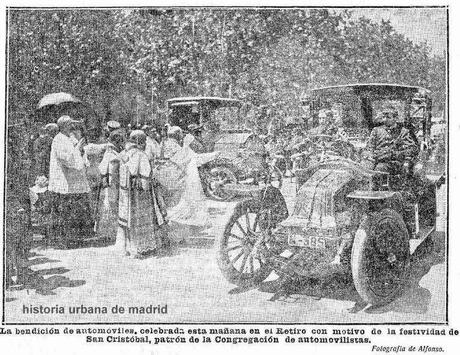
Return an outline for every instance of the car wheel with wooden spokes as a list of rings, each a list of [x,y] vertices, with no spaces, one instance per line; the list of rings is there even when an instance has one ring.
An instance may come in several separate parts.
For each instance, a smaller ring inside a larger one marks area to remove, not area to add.
[[[263,222],[263,218],[261,215],[261,205],[259,201],[253,200],[246,200],[239,203],[236,207],[225,228],[224,232],[219,239],[218,262],[221,271],[228,281],[241,287],[246,287],[258,285],[268,277],[272,270],[262,255],[258,251],[263,245],[263,233],[267,233],[269,224]]]

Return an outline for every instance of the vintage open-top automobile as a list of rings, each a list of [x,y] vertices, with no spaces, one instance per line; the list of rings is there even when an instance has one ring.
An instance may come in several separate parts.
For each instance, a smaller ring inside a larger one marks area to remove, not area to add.
[[[202,148],[201,153],[218,152],[217,158],[200,167],[200,173],[205,193],[210,197],[219,200],[229,200],[236,195],[230,190],[225,190],[223,186],[237,183],[250,179],[255,183],[273,176],[279,187],[281,183],[281,173],[274,175],[272,167],[266,163],[263,142],[249,130],[245,126],[244,118],[241,112],[243,102],[237,99],[216,97],[180,97],[167,100],[168,114],[168,121],[170,125],[179,127],[188,132],[190,126],[201,127],[202,134],[200,141]]]
[[[331,137],[327,137],[327,150],[322,143],[314,146],[322,148],[309,161],[309,165],[296,171],[298,189],[293,210],[289,217],[283,196],[271,186],[239,192],[246,197],[235,208],[219,241],[218,261],[220,269],[229,282],[242,286],[258,285],[274,270],[283,280],[297,280],[307,277],[321,277],[329,272],[340,272],[351,273],[356,290],[364,301],[376,306],[392,301],[400,292],[406,278],[411,252],[410,238],[419,242],[429,237],[435,229],[436,203],[436,192],[443,181],[442,176],[427,176],[423,167],[430,150],[429,142],[431,111],[431,101],[428,90],[419,87],[387,84],[356,84],[315,89],[303,102],[309,106],[313,120],[323,107],[334,107],[341,118],[344,128],[351,138],[350,142],[358,153],[362,150],[373,127],[379,125],[379,109],[383,103],[390,100],[398,109],[403,125],[415,135],[417,130],[421,130],[419,141],[422,150],[419,161],[415,162],[406,175],[391,175],[387,172],[370,170],[359,163],[359,153],[352,159],[340,149],[329,149]]]

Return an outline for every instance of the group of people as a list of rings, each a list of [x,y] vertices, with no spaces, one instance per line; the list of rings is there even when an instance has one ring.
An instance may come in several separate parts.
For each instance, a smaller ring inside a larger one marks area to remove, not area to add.
[[[37,181],[31,192],[45,192],[36,185],[46,186],[50,204],[50,241],[63,247],[77,246],[91,239],[114,241],[115,248],[127,255],[138,257],[154,254],[170,246],[170,221],[193,225],[206,223],[206,205],[198,173],[198,156],[190,147],[195,140],[193,134],[186,134],[178,127],[165,127],[165,135],[162,140],[154,128],[147,126],[137,129],[123,128],[117,121],[109,121],[104,128],[105,137],[98,141],[88,142],[82,122],[73,119],[65,114],[59,118],[53,128],[58,134],[49,133],[49,125],[43,126],[43,135],[34,142]]]
[[[129,255],[142,255],[156,251],[169,244],[169,220],[188,225],[202,225],[206,220],[206,204],[197,167],[206,160],[199,137],[200,127],[191,127],[187,135],[178,126],[165,127],[163,134],[159,134],[154,128],[147,126],[137,129],[123,128],[117,121],[109,121],[104,128],[106,133],[102,141],[87,143],[82,123],[67,116],[61,116],[57,122],[44,126],[34,144],[37,184],[30,190],[41,193],[41,187],[46,186],[51,202],[50,238],[56,242],[66,244],[94,238],[116,239],[115,245]],[[419,150],[416,136],[398,123],[398,111],[389,104],[381,113],[383,124],[374,128],[362,153],[362,164],[368,168],[397,174],[411,169]],[[290,146],[313,135],[330,135],[346,140],[346,133],[334,124],[334,117],[330,110],[319,113],[319,125],[307,132],[295,131],[288,141]],[[261,150],[273,148],[280,142],[276,139]],[[255,140],[259,145],[250,148],[252,152],[259,151],[260,140]]]

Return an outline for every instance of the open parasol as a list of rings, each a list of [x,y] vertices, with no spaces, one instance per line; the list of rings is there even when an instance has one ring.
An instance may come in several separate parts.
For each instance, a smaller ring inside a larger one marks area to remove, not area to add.
[[[58,92],[60,93],[54,93],[46,95],[40,100],[37,106],[37,109],[41,109],[47,106],[55,105],[59,105],[65,103],[80,103],[81,101],[76,98],[72,95],[68,93],[62,92]]]
[[[35,111],[33,114],[32,120],[33,124],[43,125],[49,123],[56,122],[59,117],[63,115],[68,115],[75,119],[84,122],[85,129],[101,129],[101,122],[100,118],[92,107],[88,104],[80,100],[71,94],[64,92],[46,94],[38,103]]]

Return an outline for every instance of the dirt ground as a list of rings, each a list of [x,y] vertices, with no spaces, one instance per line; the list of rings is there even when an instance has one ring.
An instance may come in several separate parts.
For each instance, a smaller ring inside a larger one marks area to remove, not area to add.
[[[214,240],[222,231],[235,203],[213,202],[209,201],[210,227],[204,230],[189,230],[187,237],[188,243],[177,245],[170,253],[144,259],[131,259],[122,255],[111,246],[62,250],[40,247],[33,249],[30,266],[33,272],[23,288],[6,291],[5,322],[10,323],[93,323],[101,322],[192,323],[210,322],[229,323],[235,322],[294,323],[395,323],[417,322],[444,323],[446,315],[446,271],[444,234],[436,233],[432,243],[419,245],[412,257],[409,281],[402,296],[390,304],[376,309],[362,304],[352,282],[342,275],[328,275],[323,280],[309,279],[289,295],[276,296],[278,286],[273,275],[257,288],[241,289],[227,282],[217,266]],[[158,306],[167,313],[156,313],[128,314],[129,307],[150,307]],[[282,190],[291,209],[294,196],[294,184],[287,179]],[[40,306],[58,309],[63,306],[64,314],[55,313],[41,314],[31,313],[31,308]],[[106,308],[107,313],[88,313],[95,307]],[[125,313],[113,313],[116,306],[125,308]],[[70,309],[78,313],[70,314]]]

